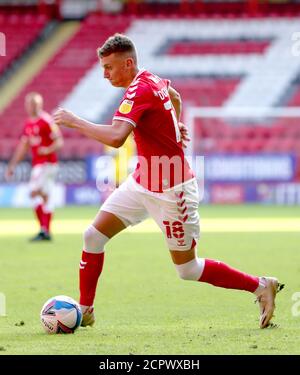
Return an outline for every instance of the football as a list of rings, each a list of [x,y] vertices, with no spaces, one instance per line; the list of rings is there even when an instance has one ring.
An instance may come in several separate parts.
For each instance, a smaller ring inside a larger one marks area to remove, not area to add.
[[[45,331],[49,334],[68,333],[73,333],[80,326],[82,319],[82,313],[79,304],[75,300],[70,297],[62,295],[60,295],[51,298],[45,302],[41,310],[40,315],[41,323]]]

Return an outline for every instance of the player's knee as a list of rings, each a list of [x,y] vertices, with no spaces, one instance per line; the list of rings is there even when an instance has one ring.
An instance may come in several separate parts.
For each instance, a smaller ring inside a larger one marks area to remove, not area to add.
[[[87,252],[92,253],[100,253],[105,251],[105,245],[109,240],[109,238],[96,229],[94,226],[90,225],[85,231],[83,235],[84,246],[84,250]]]
[[[202,274],[204,267],[204,259],[202,258],[197,258],[196,256],[196,258],[186,263],[179,265],[175,265],[178,275],[181,279],[186,280],[195,281],[199,280]]]
[[[35,190],[30,192],[30,197],[33,198],[34,198],[40,195],[39,192],[40,191]]]

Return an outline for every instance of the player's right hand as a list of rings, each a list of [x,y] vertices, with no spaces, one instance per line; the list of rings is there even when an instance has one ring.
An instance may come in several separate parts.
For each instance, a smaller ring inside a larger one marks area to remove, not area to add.
[[[7,167],[5,171],[5,176],[4,174],[6,181],[10,181],[14,174],[14,172],[15,168],[11,166],[7,166]]]
[[[190,141],[188,129],[183,123],[180,122],[178,123],[181,136],[181,140],[183,148],[187,148],[187,144],[186,143]]]
[[[60,126],[67,126],[65,127],[73,128],[74,126],[74,124],[77,118],[77,116],[76,116],[71,112],[61,108],[59,108],[53,115],[54,123]]]

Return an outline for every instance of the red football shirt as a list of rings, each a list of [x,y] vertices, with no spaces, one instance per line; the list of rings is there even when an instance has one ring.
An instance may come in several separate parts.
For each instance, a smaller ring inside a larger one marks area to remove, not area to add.
[[[127,121],[135,127],[133,131],[137,149],[138,163],[133,175],[136,181],[149,190],[155,192],[160,192],[191,179],[194,175],[184,155],[180,138],[180,132],[177,121],[175,110],[170,99],[168,91],[170,81],[162,79],[155,75],[145,70],[141,70],[127,89],[121,101],[119,108],[115,113],[113,119]]]
[[[39,155],[39,147],[46,147],[52,144],[55,137],[55,135],[51,127],[51,122],[52,120],[50,115],[44,112],[43,112],[40,117],[33,119],[28,119],[24,125],[23,136],[28,138],[32,156],[32,165],[34,166],[39,164],[50,163],[56,163],[58,159],[56,153],[54,152],[47,155]]]

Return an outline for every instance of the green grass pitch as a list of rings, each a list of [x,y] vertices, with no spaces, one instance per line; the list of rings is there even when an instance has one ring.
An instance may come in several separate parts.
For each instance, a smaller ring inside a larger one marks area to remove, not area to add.
[[[300,292],[300,230],[241,232],[238,227],[229,232],[215,231],[203,231],[197,253],[203,257],[219,259],[243,271],[257,275],[276,275],[286,286],[278,295],[274,321],[279,327],[260,330],[258,324],[258,307],[254,302],[254,296],[249,293],[222,289],[194,282],[182,281],[177,277],[162,235],[157,232],[125,232],[117,236],[108,244],[104,269],[99,282],[95,305],[97,321],[94,327],[80,328],[72,335],[47,335],[40,324],[39,315],[43,303],[52,296],[66,294],[78,300],[78,268],[82,245],[81,233],[55,234],[53,243],[29,243],[28,239],[35,231],[33,216],[30,210],[0,208],[0,224],[9,221],[13,227],[9,234],[0,230],[1,249],[0,258],[0,291],[6,297],[6,316],[0,316],[0,354],[218,354],[300,354],[300,309],[292,297],[295,292]],[[252,218],[254,223],[257,218],[291,220],[299,224],[300,209],[295,207],[224,206],[220,207],[199,207],[203,225],[206,219],[219,219],[234,218],[239,219]],[[70,207],[57,210],[55,220],[79,219],[84,220],[92,219],[97,211],[96,207]],[[19,227],[14,225],[15,219],[33,223],[31,232],[18,234]]]

